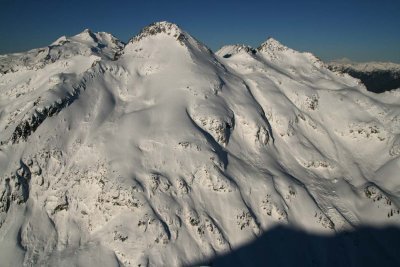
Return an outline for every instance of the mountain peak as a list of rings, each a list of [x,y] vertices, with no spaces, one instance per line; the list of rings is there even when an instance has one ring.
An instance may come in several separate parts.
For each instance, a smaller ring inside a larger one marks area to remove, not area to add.
[[[86,28],[79,34],[87,34],[94,33],[90,30],[92,29]]]
[[[117,38],[111,34],[106,32],[94,32],[87,28],[85,30],[78,34],[71,37],[66,37],[67,40],[84,44],[91,46],[97,49],[102,49],[106,47],[109,47],[117,50],[121,49],[124,45],[124,43],[122,42]]]
[[[124,50],[124,53],[130,51],[138,51],[143,49],[141,41],[151,40],[153,43],[153,39],[157,39],[157,43],[161,44],[162,46],[166,46],[166,39],[174,41],[180,45],[187,48],[193,48],[212,54],[212,51],[206,46],[202,43],[197,40],[188,33],[183,30],[176,24],[164,21],[153,23],[145,27],[134,37],[129,41]],[[161,49],[165,50],[164,48]]]
[[[98,41],[98,37],[97,39],[96,33],[92,32],[89,28],[86,28],[80,33],[76,35],[71,37],[71,39],[84,40],[89,41],[93,41],[97,43]]]
[[[284,45],[277,40],[271,37],[270,37],[258,47],[257,50],[266,52],[269,51],[269,52],[282,51],[288,50],[289,48]]]
[[[178,39],[183,35],[183,31],[180,29],[178,25],[166,21],[162,21],[160,22],[156,22],[149,25],[145,27],[140,31],[138,35],[133,38],[133,40],[138,41],[148,36],[154,36],[160,34],[166,34],[177,38]]]

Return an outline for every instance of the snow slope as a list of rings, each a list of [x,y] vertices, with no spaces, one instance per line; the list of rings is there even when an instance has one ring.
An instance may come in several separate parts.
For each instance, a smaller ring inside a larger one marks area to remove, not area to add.
[[[394,91],[378,95],[368,92],[358,79],[328,70],[325,65],[310,53],[300,53],[284,46],[274,39],[269,39],[256,49],[245,46],[227,46],[215,53],[174,24],[160,21],[145,28],[125,45],[109,34],[85,32],[70,38],[62,38],[44,50],[50,55],[43,57],[39,49],[20,54],[1,56],[0,93],[0,257],[4,266],[171,266],[189,265],[225,253],[257,238],[264,232],[278,225],[322,235],[331,235],[363,225],[378,227],[399,224],[400,182],[398,178],[400,147],[400,92]]]

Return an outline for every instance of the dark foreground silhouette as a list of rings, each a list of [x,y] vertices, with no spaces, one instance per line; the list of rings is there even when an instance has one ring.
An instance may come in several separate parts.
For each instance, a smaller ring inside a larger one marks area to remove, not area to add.
[[[225,255],[217,256],[212,259],[197,263],[191,266],[264,266],[330,266],[334,267],[343,266],[356,266],[365,267],[372,266],[376,267],[387,266],[400,266],[400,229],[392,227],[379,229],[366,227],[358,228],[350,232],[342,232],[332,236],[312,234],[280,226],[267,231],[254,241],[235,250]]]

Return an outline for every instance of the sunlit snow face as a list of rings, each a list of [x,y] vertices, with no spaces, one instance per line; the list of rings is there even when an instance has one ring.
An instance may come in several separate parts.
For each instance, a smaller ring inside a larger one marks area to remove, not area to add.
[[[223,47],[215,54],[174,24],[163,22],[148,26],[125,46],[109,34],[86,31],[76,36],[60,38],[49,47],[22,54],[1,58],[0,99],[0,259],[12,257],[15,265],[90,266],[182,265],[205,261],[236,249],[279,226],[315,234],[331,235],[364,224],[375,226],[397,225],[399,221],[397,179],[399,144],[397,139],[400,109],[397,91],[379,95],[372,94],[356,79],[329,70],[312,54],[297,52],[270,38],[257,49],[241,45]],[[319,262],[325,255],[314,254]]]

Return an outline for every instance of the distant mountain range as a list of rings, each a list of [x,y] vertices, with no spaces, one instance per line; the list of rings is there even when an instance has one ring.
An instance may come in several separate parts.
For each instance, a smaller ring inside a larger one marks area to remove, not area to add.
[[[367,88],[368,90],[376,93],[380,93],[391,90],[400,88],[400,64],[391,63],[387,62],[378,62],[356,63],[345,59],[341,60],[333,61],[327,64],[330,70],[343,72],[347,73],[352,76],[361,80]]]

